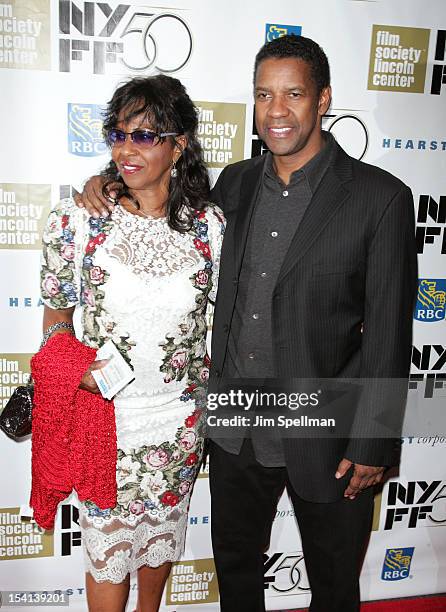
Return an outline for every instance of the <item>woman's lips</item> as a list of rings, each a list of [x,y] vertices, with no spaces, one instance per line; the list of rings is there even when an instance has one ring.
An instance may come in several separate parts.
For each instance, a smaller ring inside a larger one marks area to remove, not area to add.
[[[127,164],[120,164],[120,172],[127,175],[133,174],[139,171],[144,167],[142,166],[141,166],[133,164],[129,164],[125,163]]]

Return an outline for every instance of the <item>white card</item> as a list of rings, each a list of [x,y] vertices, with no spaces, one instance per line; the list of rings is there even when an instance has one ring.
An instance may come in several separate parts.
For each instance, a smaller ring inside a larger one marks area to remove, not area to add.
[[[91,371],[93,376],[103,397],[110,400],[123,388],[134,379],[134,373],[119,351],[116,347],[112,340],[108,340],[97,352],[96,360],[108,359],[109,361],[100,369]]]
[[[27,504],[22,504],[20,507],[20,517],[22,518],[29,519],[33,518],[33,509]]]

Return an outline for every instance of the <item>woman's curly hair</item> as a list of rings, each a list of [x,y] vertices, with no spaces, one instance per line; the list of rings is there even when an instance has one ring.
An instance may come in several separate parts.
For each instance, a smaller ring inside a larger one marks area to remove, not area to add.
[[[201,146],[197,137],[198,111],[179,80],[165,75],[133,78],[121,85],[114,93],[105,110],[103,127],[104,135],[112,128],[117,126],[119,120],[126,122],[137,116],[147,117],[156,133],[173,132],[186,136],[187,142],[176,164],[177,175],[170,180],[168,199],[166,205],[166,215],[170,228],[180,232],[185,232],[191,228],[193,212],[202,210],[208,201],[210,188],[208,174],[202,156]],[[113,189],[117,191],[116,200],[127,197],[139,208],[138,202],[130,193],[118,171],[115,163],[111,161],[102,173],[106,180],[103,189],[104,196],[109,198],[109,191],[112,184],[118,184],[118,189],[113,185]]]

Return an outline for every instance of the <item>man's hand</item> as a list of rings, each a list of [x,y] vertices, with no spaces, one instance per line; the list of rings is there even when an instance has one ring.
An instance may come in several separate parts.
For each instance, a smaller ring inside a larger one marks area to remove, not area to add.
[[[84,374],[80,384],[79,383],[79,388],[90,392],[94,394],[99,394],[100,392],[95,380],[91,373],[94,370],[104,367],[109,360],[105,359],[106,360],[97,360],[92,363],[86,373]]]
[[[344,496],[355,500],[356,495],[363,490],[380,482],[382,478],[385,468],[383,467],[368,466],[360,464],[354,464],[344,457],[339,464],[335,476],[338,479],[344,476],[353,464],[354,466],[354,470],[348,486],[345,490]]]
[[[113,211],[115,204],[104,196],[102,192],[102,188],[105,181],[105,178],[101,176],[92,176],[87,182],[84,187],[82,194],[76,194],[74,198],[76,205],[81,208],[86,208],[89,214],[95,218],[106,217]],[[110,194],[111,198],[115,196],[115,192],[111,189]]]

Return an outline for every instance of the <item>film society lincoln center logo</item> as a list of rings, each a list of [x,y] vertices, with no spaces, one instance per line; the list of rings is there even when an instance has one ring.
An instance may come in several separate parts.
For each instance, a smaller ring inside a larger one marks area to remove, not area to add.
[[[50,30],[50,0],[15,0],[8,3],[0,3],[0,68],[51,70]]]
[[[16,507],[9,508],[0,508],[0,561],[5,560],[28,559],[43,557],[49,557],[54,555],[54,543],[53,532],[46,532],[35,523],[34,520],[23,520],[20,515],[20,508]]]
[[[204,604],[217,602],[219,598],[218,584],[216,574],[215,565],[213,559],[198,559],[191,561],[181,561],[173,564],[172,571],[169,577],[166,590],[166,605]]]
[[[419,93],[424,92],[430,33],[429,29],[379,25],[373,25],[368,80],[368,90],[374,90]]]
[[[6,354],[0,355],[0,412],[6,404],[17,386],[27,384],[30,377],[30,360],[33,354],[18,353],[20,354]]]
[[[246,105],[238,103],[208,102],[195,101],[199,114],[198,138],[202,147],[204,160],[207,166],[211,168],[223,168],[228,164],[243,160],[244,156],[245,121],[246,111]]]
[[[40,250],[42,234],[51,205],[51,185],[7,183],[0,183],[0,249],[14,249],[25,250],[33,249]]]

